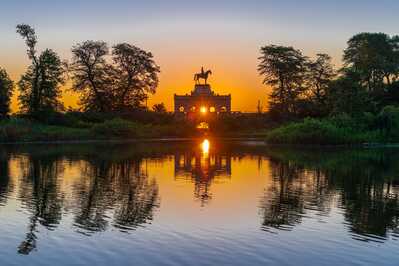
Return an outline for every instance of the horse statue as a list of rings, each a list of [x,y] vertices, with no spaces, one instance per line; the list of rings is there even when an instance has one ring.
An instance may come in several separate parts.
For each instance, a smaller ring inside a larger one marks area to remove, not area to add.
[[[202,66],[200,73],[196,73],[194,76],[194,82],[195,80],[196,84],[200,84],[200,79],[204,79],[205,81],[205,85],[207,85],[207,82],[208,76],[212,74],[212,71],[210,70],[208,70],[205,72]]]

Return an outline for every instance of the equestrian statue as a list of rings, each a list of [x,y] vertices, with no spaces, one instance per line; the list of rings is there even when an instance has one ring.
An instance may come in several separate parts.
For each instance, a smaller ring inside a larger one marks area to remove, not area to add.
[[[200,84],[200,79],[203,79],[205,81],[205,85],[207,85],[207,82],[208,76],[212,74],[212,71],[210,70],[204,71],[204,69],[205,68],[201,67],[201,72],[194,75],[194,82],[195,80],[196,84]]]

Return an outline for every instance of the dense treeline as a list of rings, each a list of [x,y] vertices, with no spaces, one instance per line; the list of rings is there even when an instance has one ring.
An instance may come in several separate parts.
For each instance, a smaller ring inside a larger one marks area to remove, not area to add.
[[[163,103],[153,105],[153,111],[147,110],[145,103],[150,94],[155,93],[158,82],[159,67],[155,62],[152,54],[128,43],[120,43],[115,45],[110,49],[105,42],[89,40],[72,46],[72,58],[69,62],[63,61],[57,53],[51,49],[45,49],[40,52],[37,48],[38,38],[34,29],[29,25],[21,24],[16,27],[17,32],[26,42],[28,59],[31,61],[27,69],[16,84],[18,91],[18,101],[21,112],[10,117],[10,103],[14,90],[14,84],[4,69],[0,68],[0,118],[10,118],[0,122],[0,141],[70,140],[96,138],[181,136],[183,133],[192,132],[192,126],[174,120],[171,114],[168,114]],[[71,90],[78,93],[80,100],[79,109],[66,109],[61,100],[62,92],[61,88],[69,79],[72,83]]]
[[[281,123],[293,122],[273,131],[268,135],[268,140],[272,142],[291,143],[311,143],[326,144],[399,141],[399,36],[392,36],[382,33],[361,33],[354,36],[349,40],[343,56],[343,67],[337,71],[332,67],[330,55],[318,54],[314,60],[303,55],[301,51],[291,47],[270,45],[261,48],[259,72],[264,78],[264,83],[272,87],[272,91],[269,98],[269,113],[272,119]]]
[[[61,92],[60,88],[65,82],[68,73],[72,80],[72,90],[79,93],[81,107],[85,111],[111,112],[138,109],[143,107],[143,102],[148,98],[148,94],[154,93],[158,83],[159,66],[154,62],[152,54],[127,43],[116,44],[110,53],[107,43],[100,41],[87,41],[73,46],[72,51],[73,58],[71,63],[62,62],[59,56],[52,49],[45,49],[42,53],[38,54],[36,47],[38,40],[35,31],[31,26],[24,24],[17,25],[17,31],[25,41],[27,46],[27,54],[32,63],[18,83],[19,93],[20,91],[19,102],[23,111],[33,116],[37,116],[44,112],[65,110],[60,100]]]

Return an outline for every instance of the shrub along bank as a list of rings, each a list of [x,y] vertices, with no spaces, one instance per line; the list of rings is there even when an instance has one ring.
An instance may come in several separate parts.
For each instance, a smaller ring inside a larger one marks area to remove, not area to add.
[[[307,118],[302,121],[288,123],[269,131],[266,135],[266,140],[268,143],[283,144],[296,144],[337,145],[344,144],[349,145],[371,143],[379,143],[383,144],[394,143],[399,143],[399,107],[391,106],[386,106],[377,116],[370,113],[363,113],[355,117],[342,114],[328,118],[317,119],[315,118]]]
[[[108,140],[158,138],[163,137],[184,137],[191,134],[191,127],[180,125],[175,123],[171,124],[161,124],[157,125],[151,124],[144,124],[118,118],[93,123],[93,122],[78,121],[73,126],[69,125],[56,125],[48,124],[32,120],[20,118],[11,118],[0,122],[0,142],[20,142],[43,141],[70,141],[93,140]]]

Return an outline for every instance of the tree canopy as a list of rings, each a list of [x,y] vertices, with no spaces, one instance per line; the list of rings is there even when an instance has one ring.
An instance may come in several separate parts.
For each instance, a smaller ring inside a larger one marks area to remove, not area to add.
[[[26,72],[23,74],[18,84],[19,92],[20,90],[19,100],[21,104],[22,110],[34,115],[42,111],[57,110],[62,109],[62,104],[59,99],[61,95],[61,91],[60,86],[65,82],[64,75],[65,71],[63,63],[57,54],[52,49],[45,49],[39,56],[36,50],[37,38],[34,30],[31,26],[24,24],[17,25],[17,33],[19,33],[25,41],[28,48],[27,53],[30,60],[32,61]]]
[[[155,93],[158,82],[158,73],[161,71],[154,61],[152,54],[132,45],[125,43],[118,44],[113,47],[111,55],[109,53],[109,48],[105,42],[97,41],[87,41],[73,47],[72,51],[73,55],[72,65],[73,81],[73,90],[81,93],[81,103],[85,110],[104,111],[119,111],[136,109],[142,107],[143,102],[147,99],[148,95]],[[107,56],[111,56],[112,62],[107,62]]]
[[[304,83],[307,64],[307,59],[300,51],[290,47],[272,45],[261,47],[261,52],[260,63],[258,69],[259,73],[264,77],[264,83],[271,86],[273,89],[270,95],[269,103],[271,109],[278,111],[281,114],[288,114],[296,112],[296,102],[304,91]]]
[[[159,104],[154,104],[153,107],[152,106],[154,112],[159,113],[167,113],[167,110],[164,104],[165,103],[157,103]]]
[[[13,82],[9,77],[7,73],[4,69],[0,68],[0,118],[4,118],[5,117],[9,114],[10,110],[10,105],[11,97],[13,92],[14,84]]]
[[[351,116],[357,116],[367,112],[379,113],[387,104],[394,105],[399,105],[399,95],[398,91],[399,85],[398,77],[399,73],[399,36],[392,36],[382,33],[361,33],[351,37],[344,52],[343,60],[344,65],[338,72],[333,68],[330,55],[324,54],[317,54],[315,58],[311,59],[303,55],[300,50],[290,47],[270,45],[261,48],[261,55],[258,70],[264,79],[264,83],[272,87],[272,91],[269,98],[269,109],[271,114],[277,114],[280,119],[296,119],[308,116],[319,117],[335,115],[339,113],[345,113]]]
[[[399,70],[399,36],[390,36],[384,33],[361,33],[352,37],[348,42],[348,46],[344,51],[343,59],[346,67],[352,69],[358,73],[362,82],[366,86],[369,91],[374,91],[383,88],[384,82],[390,84],[397,79]]]
[[[159,81],[157,76],[161,69],[154,62],[152,54],[132,45],[126,43],[122,43],[114,46],[112,51],[113,59],[115,65],[117,85],[115,92],[115,98],[119,101],[116,107],[118,109],[130,109],[139,107],[148,97],[148,94],[154,94]]]
[[[108,86],[112,83],[111,71],[106,62],[105,56],[109,54],[109,49],[106,43],[101,41],[87,41],[73,47],[72,50],[73,57],[71,67],[73,83],[72,88],[75,91],[81,94],[80,98],[81,104],[85,110],[102,111],[107,111],[110,109],[112,101],[112,95],[111,91],[112,87]]]

